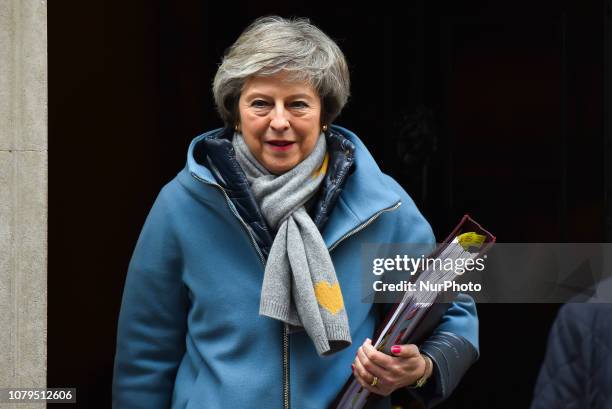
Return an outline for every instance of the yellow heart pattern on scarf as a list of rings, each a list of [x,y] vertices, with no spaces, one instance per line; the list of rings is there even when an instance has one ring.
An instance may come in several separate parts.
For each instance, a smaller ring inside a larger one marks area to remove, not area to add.
[[[323,307],[329,312],[334,315],[341,311],[344,307],[342,295],[339,283],[337,281],[335,284],[331,285],[326,281],[323,280],[315,284],[315,294],[319,304]]]

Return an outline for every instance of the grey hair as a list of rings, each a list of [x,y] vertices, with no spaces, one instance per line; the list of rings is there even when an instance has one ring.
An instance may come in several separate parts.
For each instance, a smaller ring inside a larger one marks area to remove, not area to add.
[[[306,81],[317,91],[322,103],[321,119],[323,124],[329,124],[338,116],[348,100],[350,89],[349,71],[344,55],[336,43],[306,18],[288,19],[277,16],[259,17],[249,25],[225,54],[215,76],[212,89],[218,112],[227,126],[232,126],[238,122],[238,101],[245,82],[252,76],[271,76],[283,70],[288,73],[288,80]]]

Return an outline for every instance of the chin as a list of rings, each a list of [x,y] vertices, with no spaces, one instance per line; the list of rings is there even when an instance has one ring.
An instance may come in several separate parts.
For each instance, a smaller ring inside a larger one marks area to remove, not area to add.
[[[284,173],[290,170],[294,167],[294,165],[288,164],[280,164],[276,163],[274,164],[270,164],[269,166],[265,166],[270,172],[276,175],[279,175]]]
[[[265,160],[261,162],[267,170],[272,173],[278,175],[286,172],[290,170],[296,166],[300,162],[295,160],[286,160],[278,161],[280,160],[265,161]]]
[[[272,174],[276,175],[280,175],[286,172],[292,168],[288,167],[269,167],[267,168]]]

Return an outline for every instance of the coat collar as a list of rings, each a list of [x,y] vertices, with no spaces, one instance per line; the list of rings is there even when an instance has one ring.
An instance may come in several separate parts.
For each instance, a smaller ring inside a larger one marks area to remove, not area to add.
[[[371,219],[384,210],[397,206],[400,201],[400,196],[392,186],[387,175],[383,174],[367,149],[358,137],[347,129],[333,124],[326,134],[330,156],[330,167],[313,211],[313,219],[322,232],[323,239],[329,248],[346,236],[366,225]],[[235,154],[230,140],[233,133],[232,128],[218,128],[196,137],[189,146],[186,169],[193,175],[205,182],[222,186],[246,223],[256,230],[257,241],[264,254],[268,253],[272,235],[263,221],[261,214],[248,187],[248,183],[235,158]]]
[[[342,127],[333,124],[331,128],[352,143],[354,147],[354,160],[353,171],[343,188],[339,198],[322,233],[325,242],[328,247],[333,246],[346,235],[363,227],[373,218],[386,209],[390,209],[400,204],[401,198],[390,182],[390,177],[382,173],[372,156],[363,143],[354,133]]]

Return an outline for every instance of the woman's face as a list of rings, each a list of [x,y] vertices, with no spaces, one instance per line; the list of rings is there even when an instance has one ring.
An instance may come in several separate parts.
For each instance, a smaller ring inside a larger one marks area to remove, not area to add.
[[[320,99],[317,93],[309,84],[300,82],[287,82],[286,74],[281,72],[273,76],[263,77],[252,77],[246,81],[241,93],[239,101],[239,112],[241,132],[250,151],[267,170],[274,174],[281,174],[293,168],[309,155],[313,151],[321,131],[320,119],[321,115],[321,106]]]

